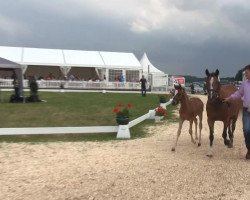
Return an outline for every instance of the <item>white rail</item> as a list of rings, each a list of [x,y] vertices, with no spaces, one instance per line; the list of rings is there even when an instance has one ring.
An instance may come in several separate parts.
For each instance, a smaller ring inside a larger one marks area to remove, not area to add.
[[[45,134],[60,134],[79,133],[104,133],[117,132],[118,128],[118,126],[90,126],[88,127],[47,127],[27,128],[0,128],[0,135],[26,135]]]
[[[138,90],[142,87],[141,86],[139,82],[99,82],[79,81],[73,81],[55,80],[38,80],[37,83],[38,83],[38,87],[42,89],[50,89],[48,88],[54,89],[64,87],[62,88],[69,89],[121,89],[134,90]],[[3,88],[13,88],[13,80],[11,79],[0,79],[0,87]],[[23,85],[26,89],[27,88],[29,87],[28,83],[28,79],[23,81]]]

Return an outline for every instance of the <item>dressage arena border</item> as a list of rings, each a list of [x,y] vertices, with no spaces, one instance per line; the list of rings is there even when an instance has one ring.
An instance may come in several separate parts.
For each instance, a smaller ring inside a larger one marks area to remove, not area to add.
[[[130,121],[128,125],[110,126],[97,126],[75,127],[47,127],[25,128],[0,128],[0,135],[29,135],[50,134],[75,134],[79,133],[83,134],[100,133],[110,133],[117,132],[117,138],[124,138],[128,139],[130,138],[130,134],[129,129],[130,128],[138,124],[147,119],[154,119],[155,114],[155,110],[149,110],[149,112],[131,121]],[[167,103],[161,104],[161,106],[166,108],[166,106],[170,105],[172,101],[172,99],[170,99]]]

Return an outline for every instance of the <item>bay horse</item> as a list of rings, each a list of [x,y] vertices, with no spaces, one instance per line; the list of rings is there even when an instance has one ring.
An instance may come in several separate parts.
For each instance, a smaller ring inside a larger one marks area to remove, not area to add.
[[[204,105],[202,101],[199,98],[195,97],[189,98],[186,93],[184,88],[182,88],[180,84],[176,86],[175,87],[176,91],[175,96],[174,96],[172,101],[172,105],[177,105],[180,101],[179,118],[179,127],[177,133],[177,137],[174,146],[172,147],[172,151],[175,151],[179,137],[181,132],[182,126],[185,120],[188,120],[190,125],[189,128],[189,133],[191,137],[191,142],[196,143],[193,137],[192,133],[193,133],[192,129],[193,121],[195,124],[195,137],[196,141],[198,139],[197,134],[197,120],[196,116],[200,117],[199,118],[199,137],[198,146],[202,145],[201,144],[201,136],[203,111]]]
[[[229,102],[225,102],[222,100],[229,96],[237,90],[235,86],[231,84],[224,85],[220,85],[219,72],[218,68],[215,72],[209,73],[207,68],[205,72],[207,77],[206,82],[207,92],[208,98],[206,106],[207,116],[207,121],[209,128],[210,133],[209,137],[210,141],[210,148],[207,156],[212,158],[213,154],[212,149],[213,145],[214,135],[214,125],[215,121],[222,121],[224,126],[222,136],[224,140],[224,144],[229,148],[233,148],[233,139],[234,135],[233,134],[235,129],[239,111],[242,105],[242,100],[230,100]],[[229,139],[227,139],[227,130],[228,132]]]

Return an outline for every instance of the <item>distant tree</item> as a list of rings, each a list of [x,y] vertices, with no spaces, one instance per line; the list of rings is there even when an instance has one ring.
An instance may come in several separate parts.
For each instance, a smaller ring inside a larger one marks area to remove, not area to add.
[[[188,76],[183,76],[185,77],[185,81],[186,83],[201,82],[201,83],[205,81],[206,79],[206,77],[199,77],[187,75]],[[224,82],[234,82],[235,80],[235,78],[233,77],[220,77],[220,80]]]
[[[242,75],[243,71],[243,69],[240,69],[235,76],[235,81],[242,81],[243,77]]]
[[[222,80],[230,82],[234,82],[235,80],[235,78],[233,77],[223,77],[225,78],[221,77],[223,78],[220,77],[220,80]]]
[[[202,82],[206,79],[204,78],[206,77],[202,78],[194,76],[190,76],[186,75],[188,76],[184,76],[185,78],[185,82],[187,83],[198,82]]]

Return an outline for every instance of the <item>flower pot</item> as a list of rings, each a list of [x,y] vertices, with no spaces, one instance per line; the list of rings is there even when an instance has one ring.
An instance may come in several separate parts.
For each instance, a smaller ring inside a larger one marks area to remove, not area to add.
[[[166,103],[167,102],[165,97],[161,96],[159,100],[161,104],[162,103]]]
[[[116,118],[116,122],[120,125],[127,125],[129,122],[129,117],[125,116],[117,116]]]

